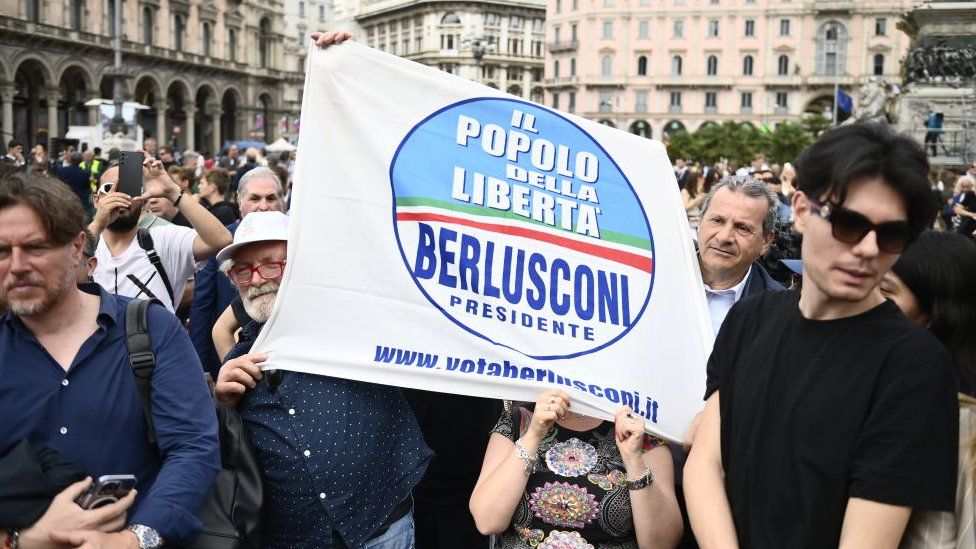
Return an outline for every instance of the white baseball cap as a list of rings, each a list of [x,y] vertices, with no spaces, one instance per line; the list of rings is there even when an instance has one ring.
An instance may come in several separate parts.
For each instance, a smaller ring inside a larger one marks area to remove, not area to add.
[[[240,247],[253,243],[271,241],[288,241],[288,232],[289,218],[284,213],[277,211],[267,211],[263,212],[253,212],[243,218],[234,235],[233,243],[223,249],[217,254],[216,259],[221,262],[231,258]]]

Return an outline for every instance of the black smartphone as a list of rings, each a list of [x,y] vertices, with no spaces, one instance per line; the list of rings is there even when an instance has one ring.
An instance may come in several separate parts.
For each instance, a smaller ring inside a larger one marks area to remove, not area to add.
[[[127,495],[136,486],[136,476],[127,474],[125,475],[105,475],[100,477],[83,493],[74,501],[85,510],[98,508],[116,502]]]
[[[119,162],[119,181],[115,191],[123,193],[132,197],[136,197],[143,194],[143,166],[144,156],[141,151],[124,151],[120,153]]]

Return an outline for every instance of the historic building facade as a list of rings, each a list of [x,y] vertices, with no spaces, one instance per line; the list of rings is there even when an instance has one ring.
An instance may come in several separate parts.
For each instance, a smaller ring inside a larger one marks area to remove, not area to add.
[[[856,98],[858,89],[872,77],[891,85],[900,82],[899,69],[910,41],[895,25],[914,2],[908,0],[547,0],[547,51],[545,75],[546,104],[639,134],[658,138],[680,129],[694,130],[704,124],[732,121],[771,125],[796,120],[809,111],[831,115],[835,85]]]
[[[122,0],[122,62],[125,79],[125,99],[148,106],[137,115],[145,136],[176,145],[180,149],[217,152],[226,141],[249,139],[271,142],[286,128],[286,117],[298,117],[298,106],[286,103],[282,91],[286,83],[303,79],[294,66],[284,66],[282,0]],[[84,106],[92,98],[112,98],[114,0],[0,0],[0,96],[2,100],[2,146],[13,137],[32,145],[65,135],[69,125],[96,125],[99,108]]]
[[[545,0],[422,1],[388,0],[367,0],[360,3],[354,20],[360,29],[359,38],[372,47],[440,69],[537,102],[543,102],[543,66],[545,51]]]

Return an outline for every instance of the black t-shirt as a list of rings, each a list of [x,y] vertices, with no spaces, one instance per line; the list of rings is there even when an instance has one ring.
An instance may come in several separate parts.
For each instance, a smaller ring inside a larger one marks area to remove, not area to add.
[[[959,232],[967,236],[970,236],[976,228],[976,219],[968,216],[960,216],[960,223]],[[963,193],[963,194],[959,202],[960,205],[969,212],[976,212],[976,193],[972,192]]]
[[[907,319],[890,300],[854,317],[824,321],[807,320],[798,310],[799,291],[762,293],[737,303],[730,311],[718,335],[708,365],[707,396],[720,390],[721,446],[727,493],[740,543],[743,547],[837,547],[848,499],[854,497],[899,506],[952,511],[954,507],[957,462],[958,420],[955,373],[948,353],[933,336]]]

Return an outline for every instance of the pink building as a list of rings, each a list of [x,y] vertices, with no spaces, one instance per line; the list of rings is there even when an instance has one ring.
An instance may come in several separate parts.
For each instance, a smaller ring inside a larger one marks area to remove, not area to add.
[[[895,27],[899,17],[911,7],[913,0],[547,0],[547,52],[545,74],[547,105],[656,139],[682,128],[693,131],[704,124],[737,121],[761,125],[796,120],[808,112],[831,114],[835,83],[856,99],[859,86],[872,76],[888,83],[900,82],[899,70],[909,45],[908,37]]]

